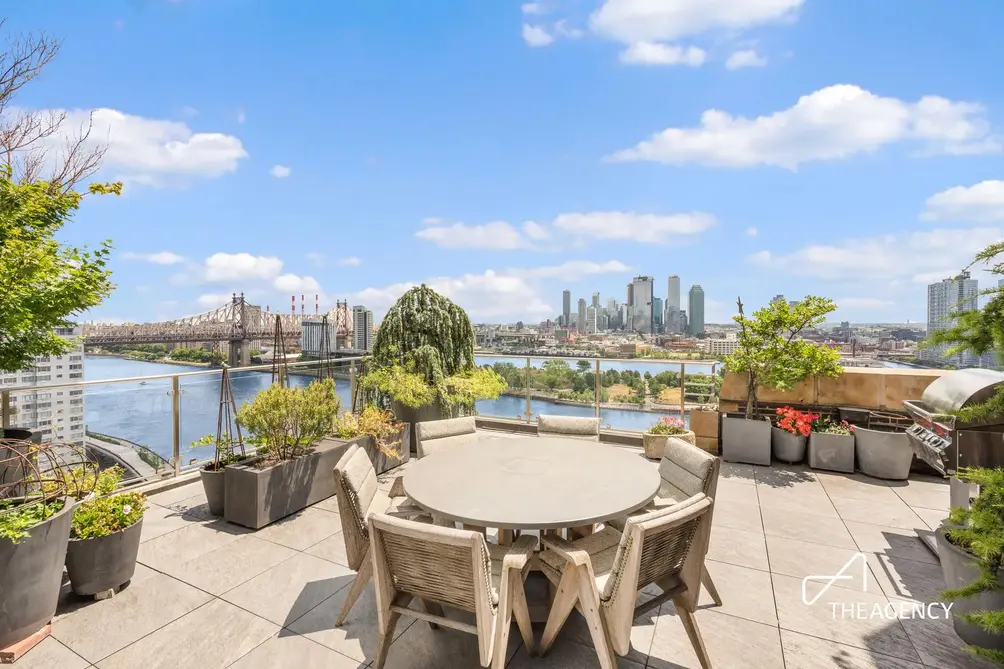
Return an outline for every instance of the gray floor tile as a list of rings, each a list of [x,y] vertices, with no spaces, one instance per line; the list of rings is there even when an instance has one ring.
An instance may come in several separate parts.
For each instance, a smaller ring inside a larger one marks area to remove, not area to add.
[[[310,508],[320,509],[332,513],[338,514],[339,510],[337,496],[332,496],[314,504]]]
[[[758,669],[785,669],[778,627],[734,617],[708,609],[699,609],[696,615],[699,631],[714,667],[754,667]],[[698,658],[681,622],[675,613],[664,612],[659,617],[647,667],[657,669],[700,669]]]
[[[771,466],[753,466],[757,487],[767,487],[779,489],[813,489],[819,487],[816,473],[801,465],[784,465],[776,462]]]
[[[259,646],[229,667],[229,669],[360,669],[366,665],[335,652],[302,636],[286,632],[275,636]]]
[[[251,579],[278,564],[297,555],[296,551],[274,543],[262,540],[253,535],[244,535],[225,545],[180,565],[164,567],[167,573],[185,582],[216,595],[220,595]]]
[[[880,554],[869,554],[869,562],[872,568],[872,572],[882,591],[886,596],[912,600],[918,602],[932,602],[938,599],[945,586],[940,564],[936,564],[892,557]]]
[[[879,503],[869,500],[835,497],[830,498],[839,515],[844,521],[855,522],[908,529],[926,529],[926,525],[913,511],[910,507],[901,500],[887,501]]]
[[[271,524],[255,533],[257,538],[286,546],[295,550],[302,551],[336,533],[341,530],[340,519],[338,515],[313,507],[311,507]]]
[[[305,552],[311,555],[348,567],[348,560],[343,533],[339,532],[310,547]]]
[[[180,666],[226,667],[252,650],[278,631],[278,626],[219,599],[214,600],[165,626],[98,663],[99,669],[133,669],[140,666],[146,669],[175,669]],[[178,639],[185,639],[184,646],[179,648]]]
[[[759,505],[725,501],[715,499],[713,514],[713,526],[745,530],[752,532],[762,532],[762,523]]]
[[[754,466],[748,464],[724,462],[720,463],[720,483],[724,482],[744,484],[755,484]]]
[[[837,574],[859,553],[855,548],[846,549],[768,535],[766,539],[771,573],[784,575],[801,579],[810,576]],[[846,575],[853,578],[834,582],[834,587],[859,590],[864,586],[863,568],[856,563]],[[815,582],[806,587],[812,590],[821,589],[825,584],[821,582]],[[867,577],[869,581],[873,578],[869,571]]]
[[[712,529],[710,546],[707,558],[716,561],[759,569],[764,571],[768,570],[768,558],[764,535],[760,533],[734,529],[717,527]]]
[[[425,621],[418,621],[408,627],[406,631],[396,638],[389,650],[385,669],[439,669],[443,667],[481,667],[478,640],[476,636],[444,627],[434,630]],[[521,636],[514,624],[510,631],[506,655],[507,661],[512,658],[521,644]],[[449,613],[451,617],[473,624],[475,620],[474,615],[464,615]]]
[[[209,523],[191,523],[186,527],[143,543],[140,546],[138,558],[139,562],[159,571],[175,568],[185,563],[234,541],[246,533],[241,528],[219,521]]]
[[[222,598],[282,626],[287,626],[338,591],[350,585],[356,574],[345,567],[305,554],[298,554],[292,558],[281,563],[222,595]]]
[[[557,639],[551,649],[545,657],[530,657],[526,648],[521,646],[508,665],[506,669],[595,669],[600,667],[595,650],[592,645],[586,645],[570,639],[559,634]],[[627,658],[617,657],[617,669],[643,669],[646,665]]]
[[[757,493],[757,487],[748,485],[744,483],[735,483],[725,480],[719,480],[718,486],[715,497],[716,501],[756,506],[758,504]]]
[[[910,507],[924,522],[931,530],[935,530],[939,528],[943,521],[947,519],[948,515],[948,510],[940,510],[928,509],[920,507]]]
[[[210,595],[182,582],[165,575],[156,575],[133,587],[126,588],[112,599],[94,602],[53,623],[53,636],[88,661],[95,663],[200,606],[210,599]]]
[[[838,497],[871,500],[875,502],[896,501],[897,496],[889,486],[883,481],[860,474],[846,474],[827,472],[818,472],[818,477],[820,482],[829,495]]]
[[[154,504],[150,504],[144,514],[140,541],[145,542],[186,527],[190,525],[193,521],[184,517],[182,513],[169,508]]]
[[[766,507],[761,510],[764,533],[769,535],[844,548],[854,549],[856,544],[841,519],[793,512]]]
[[[814,487],[806,486],[798,489],[786,488],[773,488],[757,485],[760,510],[771,508],[779,511],[835,518],[839,517],[823,487],[818,485]]]
[[[633,624],[631,635],[631,647],[625,658],[641,663],[646,662],[655,631],[655,626],[659,613],[659,606],[636,617]],[[573,611],[565,625],[561,630],[560,635],[592,648],[592,640],[586,620],[578,611]],[[652,598],[642,594],[643,600]],[[519,633],[514,627],[514,632]]]
[[[204,489],[200,479],[196,478],[190,483],[162,492],[154,494],[148,496],[148,501],[161,506],[166,507],[204,492]]]
[[[935,564],[940,564],[937,558],[919,538],[915,530],[846,521],[846,526],[859,550],[887,555],[893,558],[907,559]]]
[[[722,607],[717,606],[703,586],[698,604],[699,609],[706,609],[753,621],[776,626],[777,618],[770,573],[754,569],[708,560],[706,564],[709,573],[722,600]],[[673,605],[670,601],[663,605],[664,611],[671,610]]]
[[[50,636],[37,645],[20,658],[16,663],[12,665],[16,669],[88,669],[89,663],[54,638]]]
[[[781,640],[786,666],[795,669],[924,669],[922,664],[872,652],[868,650],[841,644],[787,630],[781,630]]]
[[[891,489],[909,506],[938,510],[948,510],[950,506],[950,500],[949,485],[947,479],[931,477],[915,477],[907,481],[899,482],[890,482]]]
[[[947,669],[992,669],[999,666],[985,658],[976,657],[964,650],[965,644],[955,633],[951,619],[931,619],[909,618],[902,621],[904,628],[926,666]],[[891,599],[890,601],[897,603],[902,600]]]

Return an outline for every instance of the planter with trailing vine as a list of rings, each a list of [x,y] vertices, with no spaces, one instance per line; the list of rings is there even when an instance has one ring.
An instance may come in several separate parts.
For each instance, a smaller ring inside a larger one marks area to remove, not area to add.
[[[826,419],[820,419],[815,422],[809,438],[808,449],[808,463],[811,468],[848,473],[853,473],[855,469],[855,443],[854,428],[844,421],[836,422]]]

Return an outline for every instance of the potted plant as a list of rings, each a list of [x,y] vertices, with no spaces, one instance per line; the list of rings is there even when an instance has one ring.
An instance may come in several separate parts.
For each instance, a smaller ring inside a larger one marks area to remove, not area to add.
[[[347,446],[343,441],[321,441],[331,430],[340,408],[333,379],[312,382],[309,386],[288,388],[276,383],[257,394],[253,400],[242,405],[237,413],[236,421],[249,435],[248,442],[258,447],[258,454],[250,461],[229,465],[225,468],[224,485],[225,493],[224,516],[227,521],[257,529],[335,494],[334,480],[331,473]]]
[[[855,431],[855,448],[858,467],[862,473],[876,478],[895,480],[906,480],[909,475],[914,456],[907,433],[886,415],[870,411],[867,426],[856,426]]]
[[[378,475],[409,461],[410,456],[409,439],[410,431],[407,425],[396,421],[392,412],[373,406],[367,406],[358,414],[347,412],[336,420],[332,434],[334,438],[357,443],[364,449],[372,462]]]
[[[137,491],[114,494],[124,472],[120,467],[116,466],[98,473],[93,495],[77,504],[73,511],[70,540],[67,548],[66,567],[73,592],[79,595],[99,595],[116,589],[131,579],[135,571],[146,501],[145,496]]]
[[[219,413],[218,418],[218,428],[215,436],[207,435],[193,442],[190,447],[195,448],[210,445],[214,446],[214,458],[200,468],[200,476],[210,513],[216,516],[223,516],[225,507],[225,475],[227,466],[243,461],[246,457],[244,441],[239,424],[234,424],[236,408],[228,366],[224,365],[221,377]]]
[[[1001,576],[1001,568],[1004,561],[1004,469],[962,468],[956,473],[959,479],[979,486],[979,494],[972,499],[970,508],[953,507],[947,521],[936,533],[938,551],[947,590],[941,598],[953,602],[952,611],[954,628],[961,639],[969,645],[972,652],[990,657],[1004,666],[1004,634],[1001,623],[1004,618],[1004,581]]]
[[[645,457],[652,459],[661,459],[665,450],[668,440],[671,436],[681,439],[691,444],[696,445],[695,433],[685,427],[684,423],[680,418],[667,416],[663,416],[643,434],[643,442]]]
[[[391,410],[399,420],[410,425],[409,444],[416,444],[415,425],[420,422],[473,414],[477,399],[497,399],[508,384],[490,366],[476,367],[474,355],[474,332],[469,318],[462,308],[423,284],[404,293],[390,309],[381,323],[375,339],[372,358],[359,380],[360,389],[370,401]]]
[[[838,352],[799,338],[803,331],[821,324],[836,307],[831,299],[808,296],[793,306],[784,300],[776,300],[755,312],[750,319],[744,315],[742,300],[738,300],[738,315],[733,318],[740,327],[737,350],[725,359],[726,371],[746,376],[746,398],[744,415],[740,417],[725,416],[722,422],[722,455],[725,460],[769,466],[771,459],[771,426],[769,422],[757,418],[758,391],[762,386],[778,390],[788,390],[810,376],[837,376],[841,371]]]
[[[850,473],[854,473],[855,465],[855,428],[845,421],[835,421],[828,417],[822,417],[813,421],[808,446],[808,465],[813,468]]]
[[[777,418],[772,429],[772,447],[773,455],[776,459],[790,463],[798,463],[804,458],[807,439],[811,431],[813,421],[819,418],[818,414],[799,411],[791,407],[781,407],[776,410]]]

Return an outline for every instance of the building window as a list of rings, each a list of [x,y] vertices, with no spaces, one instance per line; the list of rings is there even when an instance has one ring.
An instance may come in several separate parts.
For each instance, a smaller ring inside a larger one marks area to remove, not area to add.
[[[78,396],[83,394],[83,390],[81,389],[77,389],[79,390],[73,390],[69,391],[69,395],[72,396]]]
[[[50,374],[46,374],[44,375],[39,375],[36,379],[40,382],[50,381],[51,380],[51,376]]]
[[[81,370],[83,369],[83,365],[81,364],[73,364],[69,365],[69,370]]]
[[[83,376],[82,372],[77,372],[79,373],[71,373],[69,374],[69,378],[74,379],[79,379]]]
[[[72,362],[80,361],[82,360],[82,356],[80,355],[70,355],[68,359]]]

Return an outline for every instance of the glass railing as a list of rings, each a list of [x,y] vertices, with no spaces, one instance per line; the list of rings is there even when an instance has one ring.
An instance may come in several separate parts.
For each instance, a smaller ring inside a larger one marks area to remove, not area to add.
[[[120,464],[131,481],[174,476],[198,467],[213,456],[212,446],[191,447],[201,436],[217,433],[222,370],[94,355],[86,357],[84,380],[40,386],[0,387],[0,425],[6,428],[25,428],[41,432],[43,440],[84,447],[88,456],[106,466]],[[508,381],[509,389],[497,399],[477,401],[478,415],[532,422],[541,414],[599,417],[603,427],[622,430],[645,430],[662,415],[682,416],[687,423],[690,411],[702,405],[716,403],[721,363],[714,361],[679,361],[644,359],[568,358],[502,355],[478,355],[477,364],[493,366]],[[305,385],[316,378],[333,376],[342,407],[350,408],[361,356],[323,361],[290,362],[286,365],[291,385]],[[238,407],[272,384],[272,366],[268,364],[230,370],[235,401]]]

